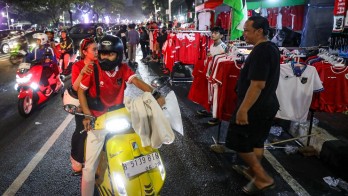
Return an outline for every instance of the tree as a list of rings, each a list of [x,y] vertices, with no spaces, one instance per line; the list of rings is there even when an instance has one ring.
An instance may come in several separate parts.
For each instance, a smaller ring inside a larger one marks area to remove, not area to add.
[[[18,16],[27,19],[34,23],[42,24],[46,24],[51,22],[55,25],[58,25],[60,17],[63,11],[67,11],[70,16],[70,20],[72,25],[72,19],[74,11],[80,11],[79,8],[89,5],[92,11],[99,17],[100,14],[103,15],[119,10],[123,10],[124,6],[123,0],[100,0],[96,1],[92,0],[24,0],[2,0],[9,4],[14,12],[19,13]]]
[[[99,16],[106,16],[106,14],[112,15],[117,12],[119,12],[123,10],[125,5],[123,0],[101,0],[95,1],[93,0],[91,4],[93,12],[97,17],[96,20],[99,21]]]

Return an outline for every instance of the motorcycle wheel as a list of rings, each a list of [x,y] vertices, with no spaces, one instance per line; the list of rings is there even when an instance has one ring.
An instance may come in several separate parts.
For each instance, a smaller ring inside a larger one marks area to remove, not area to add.
[[[30,114],[33,108],[33,102],[32,98],[31,98],[28,96],[25,97],[18,100],[18,110],[20,115],[24,117],[28,117]]]
[[[20,61],[20,57],[19,59],[17,55],[11,55],[9,59],[9,60],[12,64],[13,65],[19,65]]]

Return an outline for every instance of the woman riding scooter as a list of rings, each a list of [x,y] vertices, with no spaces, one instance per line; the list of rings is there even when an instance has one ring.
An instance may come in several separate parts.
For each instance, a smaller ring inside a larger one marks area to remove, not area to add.
[[[70,58],[73,54],[74,50],[73,45],[73,41],[68,35],[66,30],[62,30],[61,32],[61,36],[60,43],[61,54],[59,62],[59,65],[62,71],[63,76],[64,75],[67,75],[69,72],[68,67]]]
[[[110,35],[106,35],[100,42],[98,46],[98,62],[94,65],[89,65],[93,70],[93,74],[89,75],[84,75],[81,81],[78,91],[78,96],[82,110],[85,115],[90,115],[97,117],[102,115],[107,112],[109,108],[123,104],[124,95],[124,91],[126,88],[126,82],[133,84],[140,89],[146,92],[152,92],[153,88],[135,76],[133,71],[129,68],[127,64],[122,63],[123,53],[123,44],[120,38]],[[95,194],[94,193],[95,174],[99,160],[99,156],[102,149],[107,131],[103,130],[94,131],[91,125],[92,119],[86,116],[83,121],[84,128],[87,132],[85,167],[83,169],[81,188],[81,192],[82,196]],[[160,105],[164,104],[164,99],[157,91],[154,95]],[[87,103],[87,99],[92,100],[96,104]],[[85,94],[88,90],[88,96]]]
[[[80,48],[81,60],[72,65],[72,74],[71,78],[72,88],[71,90],[75,91],[76,95],[79,88],[80,83],[84,75],[90,75],[93,70],[88,66],[95,64],[98,58],[97,45],[93,38],[87,38],[82,40],[80,44]],[[84,162],[84,145],[87,134],[86,132],[80,133],[80,131],[84,129],[82,122],[84,118],[83,116],[78,116],[78,114],[75,118],[76,127],[71,140],[71,154],[70,159],[73,172],[73,175],[80,175],[82,172],[82,166]]]

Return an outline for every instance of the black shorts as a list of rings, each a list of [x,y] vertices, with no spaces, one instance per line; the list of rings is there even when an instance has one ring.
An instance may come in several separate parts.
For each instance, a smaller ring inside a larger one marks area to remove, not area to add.
[[[237,152],[246,153],[253,152],[254,147],[255,148],[264,148],[264,143],[267,138],[269,134],[270,128],[271,128],[273,119],[259,119],[250,122],[250,120],[248,125],[238,125],[234,122],[230,122],[226,139],[226,147],[227,147],[236,151]]]

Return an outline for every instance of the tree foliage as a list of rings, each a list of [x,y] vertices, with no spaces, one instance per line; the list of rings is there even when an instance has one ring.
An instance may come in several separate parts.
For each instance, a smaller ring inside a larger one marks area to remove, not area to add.
[[[51,22],[56,25],[58,24],[60,17],[64,12],[62,11],[69,12],[71,23],[72,21],[72,15],[71,4],[76,9],[80,8],[86,5],[86,3],[92,6],[91,11],[98,15],[104,15],[107,13],[111,13],[124,8],[123,0],[100,0],[96,1],[92,0],[2,0],[10,5],[10,11],[15,14],[17,14],[19,20],[26,19],[33,23],[42,24],[47,24]],[[75,10],[73,11],[81,12],[81,10]]]

